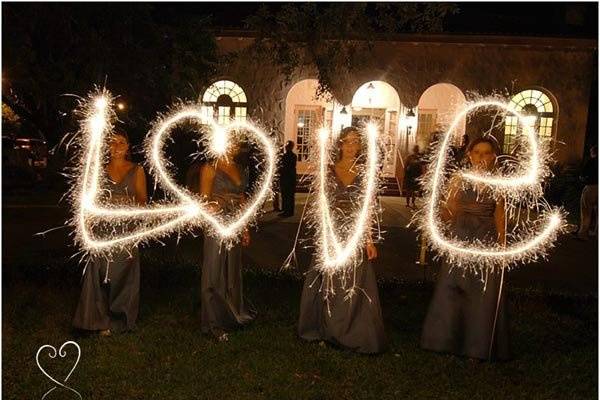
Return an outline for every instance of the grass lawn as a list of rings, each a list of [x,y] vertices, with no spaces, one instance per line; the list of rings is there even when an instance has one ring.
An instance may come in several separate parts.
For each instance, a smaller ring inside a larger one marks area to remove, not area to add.
[[[201,334],[197,317],[197,267],[188,263],[157,259],[146,252],[142,261],[142,300],[137,332],[106,338],[72,336],[70,323],[79,295],[78,269],[66,260],[44,267],[29,265],[3,266],[3,294],[2,343],[3,369],[2,394],[5,399],[40,398],[53,384],[36,368],[35,357],[37,349],[44,344],[59,345],[74,338],[81,347],[81,360],[68,383],[86,399],[481,399],[589,399],[597,397],[597,298],[593,296],[578,297],[522,290],[509,293],[514,361],[493,364],[473,362],[465,359],[422,351],[418,345],[421,326],[433,287],[395,283],[380,283],[380,292],[390,348],[385,354],[377,356],[358,355],[316,343],[300,342],[295,333],[302,281],[293,274],[246,271],[244,290],[261,314],[252,326],[231,335],[229,343],[219,343]],[[56,378],[65,377],[75,357],[57,362],[42,356],[42,364]],[[76,395],[58,388],[48,399],[75,399]]]

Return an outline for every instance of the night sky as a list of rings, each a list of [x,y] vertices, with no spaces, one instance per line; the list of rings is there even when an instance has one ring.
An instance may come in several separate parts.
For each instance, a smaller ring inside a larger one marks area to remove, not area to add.
[[[578,37],[597,38],[598,3],[594,2],[506,2],[502,3],[494,2],[472,2],[468,3],[456,3],[461,11],[457,14],[448,16],[445,22],[445,31],[449,33],[474,34],[490,34],[536,36]],[[282,3],[242,3],[234,2],[228,3],[207,2],[203,3],[153,3],[159,13],[175,18],[182,13],[211,16],[213,28],[245,29],[244,20],[253,13],[257,11],[261,5],[266,4],[271,8],[280,8]]]

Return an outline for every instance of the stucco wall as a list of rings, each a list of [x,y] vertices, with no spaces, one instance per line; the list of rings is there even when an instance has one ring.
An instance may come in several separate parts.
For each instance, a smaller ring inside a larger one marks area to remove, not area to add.
[[[407,107],[417,106],[424,90],[437,83],[449,83],[456,86],[469,97],[469,91],[485,95],[500,92],[508,95],[532,87],[541,88],[555,98],[557,103],[556,140],[569,145],[557,145],[556,156],[558,162],[577,162],[583,155],[591,82],[595,73],[594,51],[597,46],[589,41],[538,39],[511,39],[504,41],[497,39],[471,43],[461,43],[457,40],[418,42],[412,41],[376,42],[369,57],[372,62],[354,75],[348,86],[333,93],[340,104],[350,104],[355,91],[364,83],[373,80],[382,80],[393,86],[400,97],[400,102]],[[253,40],[224,37],[217,42],[223,54],[229,54],[233,50],[239,51],[239,55],[223,63],[221,68],[222,74],[214,79],[226,77],[235,81],[243,87],[248,97],[250,115],[283,139],[284,134],[285,100],[288,92],[294,83],[306,78],[316,78],[316,71],[308,69],[299,70],[287,80],[277,69],[267,61],[259,59],[250,51],[244,50]]]

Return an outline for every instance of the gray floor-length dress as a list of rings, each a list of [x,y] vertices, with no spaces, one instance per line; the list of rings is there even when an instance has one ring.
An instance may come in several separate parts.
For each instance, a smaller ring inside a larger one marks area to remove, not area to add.
[[[135,329],[139,309],[140,267],[138,247],[134,247],[128,250],[121,250],[112,254],[109,259],[102,256],[92,258],[87,266],[84,274],[80,298],[73,321],[73,326],[78,329],[91,330],[109,330],[117,332]],[[139,166],[135,164],[120,183],[115,183],[109,180],[108,187],[110,196],[107,200],[115,204],[131,203],[134,199],[135,193],[135,172]]]
[[[239,242],[229,249],[219,239],[205,234],[201,283],[201,328],[204,333],[212,332],[218,334],[222,331],[229,331],[249,323],[256,317],[256,312],[246,305],[243,296],[242,273],[242,247]],[[238,211],[244,191],[246,178],[238,187],[225,172],[217,169],[214,180],[211,201],[217,201],[225,214],[231,214]]]
[[[373,354],[384,351],[387,343],[379,299],[376,277],[373,267],[363,253],[363,262],[356,267],[356,286],[364,290],[357,290],[351,299],[345,298],[349,282],[343,282],[340,276],[334,275],[332,284],[335,293],[325,300],[323,287],[326,283],[322,275],[311,266],[306,276],[301,299],[298,332],[301,338],[310,341],[322,340],[361,353]],[[353,183],[346,187],[337,177],[334,171],[330,172],[336,177],[335,186],[332,191],[333,200],[332,209],[341,211],[337,220],[343,223],[352,223],[352,221],[340,221],[340,218],[348,217],[352,208],[352,199],[356,200],[359,195],[359,189],[356,185],[357,177]]]
[[[425,349],[480,359],[488,359],[501,280],[500,273],[488,273],[485,289],[480,275],[458,268],[450,270],[451,265],[444,262],[440,270],[436,287],[424,324],[421,339],[421,346]],[[457,193],[457,203],[458,207],[452,228],[458,239],[469,241],[478,239],[484,242],[495,241],[497,233],[494,220],[495,201],[484,194],[478,194],[472,189],[463,189]],[[500,300],[492,350],[492,359],[509,359],[510,353],[508,319],[506,301],[506,285],[504,285]]]

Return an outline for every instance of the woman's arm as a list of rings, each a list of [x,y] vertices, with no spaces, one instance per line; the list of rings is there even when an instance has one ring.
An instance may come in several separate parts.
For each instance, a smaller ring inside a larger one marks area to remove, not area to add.
[[[366,242],[366,250],[367,258],[369,261],[374,260],[379,257],[378,256],[378,251],[373,241],[372,234],[372,230],[368,229],[365,242]],[[375,201],[378,206],[380,201],[378,195],[375,196]]]
[[[448,187],[448,194],[446,200],[441,207],[440,213],[440,217],[445,223],[451,220],[456,213],[458,208],[457,195],[461,184],[459,176],[453,176],[450,180]]]
[[[369,233],[366,238],[366,251],[368,260],[373,260],[377,258],[378,257],[378,253],[377,249],[372,240],[372,238],[370,232]]]
[[[147,203],[147,189],[145,172],[141,166],[137,166],[135,173],[135,198],[137,203],[142,205]]]
[[[243,247],[249,246],[251,241],[251,236],[247,225],[242,232],[241,243]],[[240,203],[240,207],[244,207],[248,200],[248,199],[246,194],[244,190],[241,195]],[[242,177],[242,182],[247,182],[247,180],[243,178]],[[239,176],[242,176],[241,172]]]
[[[506,245],[506,221],[505,204],[504,200],[497,201],[494,213],[494,217],[496,229],[498,236],[498,242],[502,245]]]
[[[199,190],[200,194],[203,198],[210,199],[212,196],[212,192],[213,184],[216,172],[216,168],[209,164],[203,164],[200,170],[199,178],[200,180]]]
[[[205,164],[201,167],[199,176],[200,182],[199,189],[200,195],[204,200],[208,202],[208,210],[214,213],[219,212],[220,208],[219,204],[215,201],[210,201],[212,197],[213,185],[216,173],[216,167],[209,164]]]

